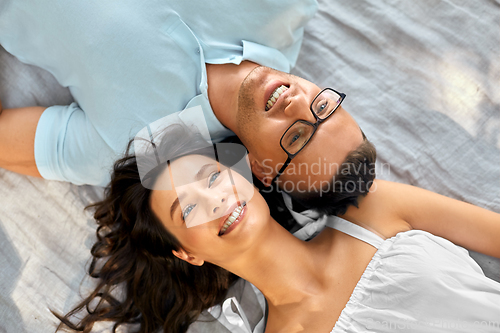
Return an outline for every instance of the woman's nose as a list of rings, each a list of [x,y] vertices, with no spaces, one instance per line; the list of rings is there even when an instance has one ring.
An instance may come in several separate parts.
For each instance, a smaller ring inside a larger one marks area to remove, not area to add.
[[[225,214],[227,209],[228,201],[228,191],[220,188],[212,191],[205,190],[200,193],[200,198],[203,202],[204,209],[208,217],[214,218],[218,218]]]
[[[214,201],[210,208],[211,208],[211,212],[210,213],[217,217],[221,216],[226,213],[225,212],[226,202],[227,198],[221,195],[216,197],[215,197],[213,201]]]

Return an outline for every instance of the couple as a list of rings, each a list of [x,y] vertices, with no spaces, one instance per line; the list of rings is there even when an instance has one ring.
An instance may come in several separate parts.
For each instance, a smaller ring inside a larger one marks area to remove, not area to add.
[[[315,123],[308,106],[320,89],[312,83],[286,73],[295,64],[302,40],[304,26],[313,16],[318,7],[315,0],[288,1],[286,7],[273,1],[239,4],[229,1],[219,2],[216,10],[206,1],[152,1],[147,6],[132,0],[116,3],[96,0],[83,2],[24,0],[20,1],[6,0],[0,8],[0,45],[24,62],[49,70],[63,86],[68,86],[76,102],[68,106],[34,107],[3,110],[0,116],[0,167],[19,173],[78,184],[108,185],[113,162],[120,157],[132,135],[148,124],[185,108],[182,118],[195,118],[189,111],[193,106],[201,106],[212,138],[217,142],[235,133],[249,150],[253,173],[267,185],[278,174],[280,167],[290,156],[279,147],[281,136],[291,124],[300,119]],[[355,121],[342,109],[336,113],[336,122],[324,122],[317,130],[307,149],[295,156],[288,168],[292,169],[311,161],[327,166],[326,172],[312,174],[286,173],[278,177],[279,183],[297,193],[304,193],[330,181],[337,170],[329,165],[339,165],[345,155],[362,141],[362,136]],[[338,150],[325,156],[323,147],[336,145]]]
[[[78,103],[65,107],[38,108],[22,110],[5,110],[0,118],[2,153],[2,166],[16,171],[79,183],[106,184],[107,167],[118,153],[122,152],[129,137],[130,119],[139,128],[149,121],[148,117],[181,109],[190,102],[194,105],[206,103],[209,97],[214,112],[221,122],[240,136],[249,147],[254,171],[266,183],[278,175],[278,168],[289,156],[279,145],[279,138],[271,145],[274,134],[280,136],[294,121],[312,116],[307,108],[300,108],[302,115],[283,113],[282,118],[273,118],[266,108],[266,96],[262,104],[262,119],[255,119],[260,124],[254,126],[255,144],[244,140],[246,126],[239,127],[235,114],[235,88],[251,70],[256,70],[253,62],[285,70],[294,62],[300,42],[300,27],[314,11],[304,8],[292,10],[298,2],[291,4],[287,15],[281,15],[283,10],[270,2],[258,13],[262,20],[253,20],[256,24],[235,44],[232,35],[223,40],[210,39],[217,34],[241,32],[241,25],[236,24],[241,18],[229,4],[221,5],[218,11],[226,14],[225,20],[213,18],[213,31],[204,32],[196,14],[208,12],[202,2],[193,4],[189,14],[182,14],[182,8],[174,9],[178,16],[173,18],[164,7],[166,3],[154,2],[146,8],[132,8],[133,2],[120,3],[121,8],[113,8],[111,4],[99,1],[75,10],[74,3],[58,3],[56,7],[45,1],[7,1],[2,8],[2,44],[12,53],[29,62],[51,70],[62,84],[69,85]],[[327,128],[333,118],[320,126],[313,140],[292,162],[290,168],[306,161],[304,154],[314,154],[314,142],[323,148],[332,144],[321,128]],[[462,244],[458,238],[468,231],[476,240],[464,245],[482,252],[492,247],[486,242],[480,246],[475,245],[482,232],[495,236],[487,226],[467,230],[468,223],[459,224],[455,236],[457,244]],[[428,220],[415,228],[432,229],[437,234],[444,237],[449,223],[437,225]],[[37,13],[28,19],[34,27],[33,34],[24,35],[20,25],[27,20],[22,14]],[[212,117],[215,132],[225,135],[224,128]],[[297,173],[278,176],[283,185],[290,178],[297,177]],[[59,35],[45,39],[41,35],[48,30]],[[255,92],[264,90],[266,79],[261,79]],[[273,34],[257,27],[269,26],[270,21]],[[379,215],[374,212],[373,219],[383,224]],[[102,33],[101,28],[116,29],[110,33]],[[231,23],[234,29],[223,29],[226,22]],[[384,236],[389,237],[394,228],[388,228]],[[106,24],[102,18],[112,19],[114,24]],[[19,137],[20,122],[23,140],[12,140]],[[138,35],[140,29],[147,29],[149,33]],[[296,100],[307,94],[300,90]],[[237,12],[252,13],[246,7]],[[104,51],[89,48],[89,44],[97,48],[104,47]],[[34,38],[33,42],[21,43],[27,38]],[[263,131],[269,124],[275,124],[270,130]],[[337,160],[339,156],[332,156],[329,163]],[[327,174],[324,179],[332,180],[332,174]],[[354,133],[350,139],[361,140]],[[343,136],[338,136],[336,142],[342,142]],[[119,111],[119,117],[109,110]],[[266,172],[269,165],[274,172]],[[429,201],[430,209],[436,203]],[[372,206],[377,213],[378,204]],[[283,131],[278,135],[279,124]],[[401,200],[401,195],[394,200]]]
[[[448,241],[500,257],[497,239],[500,226],[499,214],[414,187],[372,179],[371,173],[354,175],[366,186],[350,192],[329,193],[331,199],[337,195],[351,197],[338,217],[327,216],[325,229],[311,241],[305,242],[294,237],[271,217],[267,203],[252,185],[241,166],[233,166],[227,147],[220,144],[208,147],[203,138],[178,124],[167,128],[163,138],[149,153],[136,156],[129,154],[117,162],[104,200],[96,205],[95,217],[98,222],[98,240],[92,249],[93,259],[89,273],[99,279],[98,288],[71,313],[60,319],[71,328],[88,331],[96,321],[110,320],[118,324],[139,324],[139,332],[185,332],[201,312],[221,302],[238,275],[262,290],[267,302],[267,323],[258,323],[265,332],[387,332],[398,329],[413,332],[497,332],[499,327],[493,325],[500,312],[500,284],[487,278],[465,250]],[[363,164],[375,157],[374,150],[367,148],[368,156],[356,149],[349,154],[350,163]],[[320,105],[331,118],[340,110],[340,100],[324,99]],[[72,316],[86,307],[92,309],[77,326],[72,322]],[[125,294],[117,297],[112,290],[120,284]],[[139,169],[145,167],[148,172],[140,174]]]

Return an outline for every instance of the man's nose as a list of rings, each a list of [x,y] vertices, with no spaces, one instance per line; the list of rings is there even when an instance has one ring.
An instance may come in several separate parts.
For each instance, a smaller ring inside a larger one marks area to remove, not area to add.
[[[309,96],[306,94],[301,92],[291,97],[291,100],[287,107],[283,110],[286,117],[295,120],[305,120],[314,123],[316,119],[312,114],[310,110],[310,103]]]

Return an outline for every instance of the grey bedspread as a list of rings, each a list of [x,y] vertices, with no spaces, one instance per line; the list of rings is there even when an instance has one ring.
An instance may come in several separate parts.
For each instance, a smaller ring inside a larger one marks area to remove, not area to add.
[[[344,106],[356,119],[367,136],[378,148],[379,177],[415,185],[500,212],[500,2],[496,0],[358,0],[354,1],[322,0],[317,15],[307,26],[298,63],[293,73],[316,82],[319,86],[329,86],[347,94]],[[89,212],[82,210],[86,205],[96,201],[102,194],[103,189],[25,177],[0,169],[0,333],[45,333],[54,331],[57,321],[49,310],[68,311],[93,283],[84,277],[89,258],[89,250],[94,240],[95,225]],[[67,104],[72,100],[68,90],[62,87],[45,71],[22,64],[0,48],[0,97],[5,108],[35,105]],[[500,281],[500,260],[472,253],[489,277]],[[218,325],[213,331],[225,331]]]

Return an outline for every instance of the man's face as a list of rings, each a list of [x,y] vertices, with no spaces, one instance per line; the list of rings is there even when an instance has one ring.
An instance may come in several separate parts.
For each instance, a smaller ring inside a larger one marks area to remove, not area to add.
[[[269,184],[288,157],[280,145],[280,139],[287,129],[297,120],[306,120],[312,123],[317,122],[309,108],[314,98],[321,90],[318,86],[299,77],[261,66],[256,68],[250,72],[241,85],[238,97],[238,108],[236,116],[238,136],[249,150],[249,156],[253,172],[265,184]],[[282,175],[278,179],[279,187],[288,192],[297,193],[313,192],[330,182],[347,155],[361,144],[363,140],[361,131],[354,119],[340,106],[330,117],[320,124],[316,132],[305,148],[295,157]],[[270,97],[276,89],[283,86],[287,88],[276,91],[279,97],[268,103]]]

